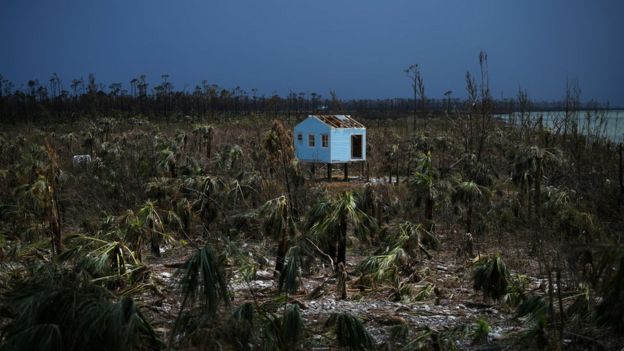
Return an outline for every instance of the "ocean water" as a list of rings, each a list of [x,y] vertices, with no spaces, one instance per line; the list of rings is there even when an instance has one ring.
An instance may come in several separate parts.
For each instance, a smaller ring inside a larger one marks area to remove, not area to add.
[[[598,111],[584,110],[570,113],[566,127],[566,115],[564,111],[555,111],[533,112],[529,113],[529,119],[534,125],[542,118],[545,127],[556,133],[562,133],[567,129],[567,133],[571,133],[576,126],[579,133],[592,136],[590,138],[605,138],[615,142],[624,142],[624,110],[604,110]],[[511,120],[509,114],[496,115],[503,120],[512,121],[517,124],[521,124],[520,113],[514,113]]]

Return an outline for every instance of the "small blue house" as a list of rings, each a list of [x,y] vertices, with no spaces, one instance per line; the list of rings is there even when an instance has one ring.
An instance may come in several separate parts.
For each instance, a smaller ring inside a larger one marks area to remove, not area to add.
[[[310,115],[305,119],[294,127],[294,140],[296,156],[301,162],[334,164],[335,163],[345,163],[362,161],[366,161],[366,130],[365,126],[355,120],[348,115]]]

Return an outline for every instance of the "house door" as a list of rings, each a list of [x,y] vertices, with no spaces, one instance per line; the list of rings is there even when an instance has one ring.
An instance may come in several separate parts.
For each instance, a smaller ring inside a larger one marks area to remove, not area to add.
[[[363,154],[363,150],[362,149],[363,145],[362,140],[362,135],[352,135],[351,138],[351,158],[354,159],[361,159]]]

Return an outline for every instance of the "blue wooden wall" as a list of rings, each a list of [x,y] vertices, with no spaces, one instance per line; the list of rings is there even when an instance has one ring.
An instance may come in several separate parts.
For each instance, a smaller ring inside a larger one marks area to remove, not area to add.
[[[331,127],[318,119],[313,117],[309,117],[294,127],[294,139],[296,154],[297,158],[301,161],[308,162],[316,162],[327,163],[331,162],[330,149],[329,147],[323,148],[321,144],[321,135],[325,134],[330,135]],[[315,136],[315,145],[313,148],[308,145],[308,136],[311,134]],[[302,140],[298,141],[298,134],[302,134]],[[331,136],[330,138],[330,145],[331,143]]]
[[[331,157],[333,163],[360,161],[366,160],[366,128],[332,128],[330,139]],[[351,135],[362,135],[362,159],[351,159]]]

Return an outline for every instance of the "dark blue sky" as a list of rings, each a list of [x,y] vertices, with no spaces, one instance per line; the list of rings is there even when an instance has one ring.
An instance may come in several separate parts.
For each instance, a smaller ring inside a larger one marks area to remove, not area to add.
[[[440,97],[446,89],[455,91],[455,96],[465,96],[464,77],[466,70],[478,73],[478,53],[483,48],[489,55],[491,84],[494,96],[514,96],[519,86],[527,88],[532,99],[561,99],[564,94],[566,77],[578,79],[583,99],[596,99],[624,107],[624,0],[525,0],[521,1],[487,0],[261,0],[182,0],[178,1],[144,0],[36,0],[0,0],[0,73],[19,87],[32,77],[47,82],[53,72],[59,73],[67,90],[71,79],[94,73],[97,79],[106,83],[122,82],[127,90],[131,79],[145,73],[152,86],[159,81],[162,74],[168,74],[176,89],[182,89],[187,83],[189,90],[204,79],[224,87],[256,88],[263,94],[313,91],[328,97],[331,88],[342,98],[410,97],[410,85],[402,70],[412,63],[420,63],[429,97]]]

